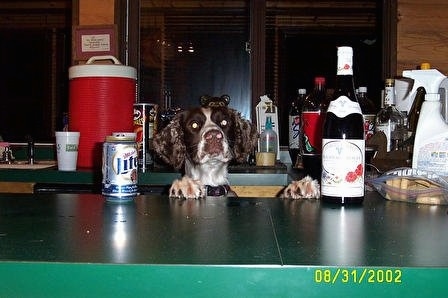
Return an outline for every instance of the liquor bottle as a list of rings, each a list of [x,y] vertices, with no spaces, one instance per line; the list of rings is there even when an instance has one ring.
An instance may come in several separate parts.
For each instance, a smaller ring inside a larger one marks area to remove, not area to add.
[[[306,98],[303,104],[302,111],[303,134],[302,153],[303,166],[306,173],[315,179],[320,179],[321,169],[322,130],[326,103],[326,96],[325,77],[315,77],[314,82],[314,87],[310,94]]]
[[[306,96],[306,89],[298,89],[298,94],[296,98],[292,101],[289,113],[289,152],[293,168],[303,168],[302,155],[302,123],[301,118],[302,106]]]
[[[350,47],[338,47],[337,53],[338,57],[337,67],[336,84],[334,93],[327,110],[323,129],[322,152],[322,162],[321,193],[323,201],[340,204],[357,203],[361,203],[364,198],[364,172],[365,150],[364,127],[363,115],[355,94],[353,74],[353,49]]]
[[[260,135],[260,152],[272,152],[276,154],[277,156],[277,146],[278,138],[276,133],[273,129],[271,116],[267,116],[266,118],[265,127],[261,134]]]
[[[359,86],[359,91],[357,95],[358,102],[361,108],[362,113],[364,117],[364,131],[366,140],[370,139],[373,135],[375,131],[374,129],[375,125],[375,119],[377,111],[373,102],[367,95],[367,87],[363,86]]]
[[[405,127],[405,120],[403,115],[395,106],[395,96],[394,79],[386,79],[385,86],[384,95],[383,108],[377,113],[375,121],[375,127],[376,132],[382,131],[386,135],[387,143],[387,152],[402,149],[403,145],[403,141],[405,138],[405,133],[407,136],[407,131]]]

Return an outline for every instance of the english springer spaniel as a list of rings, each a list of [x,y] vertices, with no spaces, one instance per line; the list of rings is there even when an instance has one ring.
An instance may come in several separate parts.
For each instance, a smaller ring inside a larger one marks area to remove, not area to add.
[[[166,127],[156,134],[153,141],[154,149],[165,162],[177,169],[184,167],[185,173],[183,177],[174,181],[170,188],[168,195],[172,198],[198,199],[207,197],[236,196],[229,186],[227,166],[233,158],[238,162],[245,162],[257,143],[258,133],[255,125],[246,120],[235,110],[227,107],[230,98],[224,94],[221,98],[205,96],[201,97],[201,107],[191,109],[177,114]],[[291,183],[281,192],[280,197],[295,199],[320,197],[320,190],[318,182],[307,176],[302,179]]]
[[[180,169],[184,166],[185,173],[183,177],[173,182],[169,191],[169,196],[175,198],[198,198],[235,195],[230,188],[228,178],[228,164],[233,158],[238,162],[245,162],[255,146],[258,136],[256,126],[243,118],[237,111],[226,106],[226,102],[201,97],[202,107],[194,108],[177,114],[166,127],[156,134],[153,141],[154,149],[163,160],[175,168]],[[229,99],[226,97],[212,99]]]

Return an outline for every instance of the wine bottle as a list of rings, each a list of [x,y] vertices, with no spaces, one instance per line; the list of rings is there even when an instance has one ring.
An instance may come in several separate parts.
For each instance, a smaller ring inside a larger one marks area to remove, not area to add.
[[[314,88],[306,98],[303,105],[302,110],[303,135],[302,142],[303,153],[302,157],[305,173],[316,179],[320,179],[321,173],[321,160],[322,138],[322,131],[325,109],[326,111],[326,88],[325,84],[326,82],[324,77],[315,77],[314,82]]]
[[[338,47],[337,54],[338,55],[337,64],[336,87],[326,113],[323,130],[322,151],[321,196],[323,201],[340,204],[357,203],[362,203],[364,196],[364,171],[365,151],[364,124],[362,112],[355,93],[353,74],[353,48],[345,46],[343,47]]]
[[[291,103],[289,114],[289,152],[293,168],[303,168],[302,157],[302,128],[301,114],[302,108],[306,95],[306,89],[298,89],[298,95]]]

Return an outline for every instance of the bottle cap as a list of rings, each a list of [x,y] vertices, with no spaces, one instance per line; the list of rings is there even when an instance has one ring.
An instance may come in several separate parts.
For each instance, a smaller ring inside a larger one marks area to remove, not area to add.
[[[337,63],[337,75],[353,75],[353,51],[352,47],[342,46],[344,47],[338,47],[337,50],[337,58],[338,56]]]
[[[426,62],[422,62],[424,63],[421,63],[420,68],[422,70],[427,70],[431,68],[431,67],[430,63]]]
[[[267,118],[266,116],[265,130],[270,129],[272,129],[272,119],[269,115]]]
[[[359,87],[359,92],[362,93],[367,93],[367,87],[363,86],[361,87]]]
[[[388,78],[387,80],[386,78],[385,84],[388,85],[394,85],[394,79],[392,78]]]
[[[340,46],[342,47],[338,47],[337,54],[340,55],[340,54],[347,55],[353,55],[353,51],[352,47],[346,46]]]

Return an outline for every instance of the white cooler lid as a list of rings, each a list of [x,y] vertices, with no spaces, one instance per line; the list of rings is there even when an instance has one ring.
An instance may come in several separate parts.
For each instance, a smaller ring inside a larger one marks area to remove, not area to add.
[[[87,64],[71,66],[69,69],[69,79],[79,78],[84,77],[117,77],[124,78],[137,79],[137,72],[135,68],[130,66],[122,65],[116,57],[112,56],[94,56],[89,59],[86,63]],[[112,60],[115,64],[92,64],[95,62],[101,60]]]

